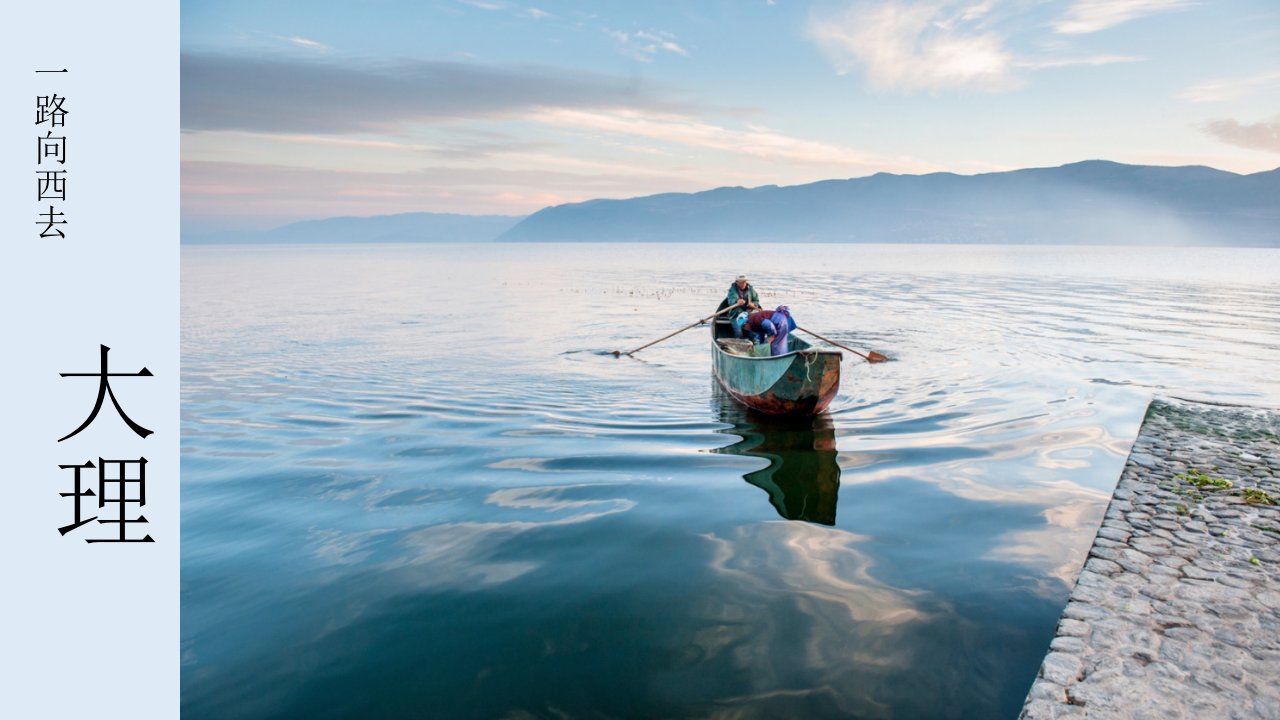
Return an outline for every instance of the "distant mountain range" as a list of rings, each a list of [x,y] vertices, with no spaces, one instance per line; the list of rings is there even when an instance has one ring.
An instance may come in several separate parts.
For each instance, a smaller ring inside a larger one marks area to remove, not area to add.
[[[266,231],[225,233],[183,236],[182,242],[189,244],[278,243],[414,243],[453,242],[460,243],[491,242],[519,222],[525,216],[470,215],[418,212],[382,216],[360,217],[343,217],[297,222]]]
[[[881,173],[865,178],[825,181],[796,186],[728,187],[697,193],[670,193],[625,200],[596,200],[547,208],[533,214],[500,236],[499,241],[824,242],[1219,245],[1280,247],[1280,169],[1243,176],[1206,167],[1159,167],[1088,161],[1058,167],[962,176],[950,173],[899,175]]]
[[[1245,176],[1201,166],[1169,167],[1127,165],[1105,161],[1087,161],[1068,165],[966,176],[947,173],[920,175],[878,174],[862,178],[822,181],[798,186],[727,187],[696,193],[672,193],[620,200],[595,200],[546,208],[527,217],[450,215],[422,213],[363,218],[338,218],[297,223],[266,232],[206,238],[183,238],[185,242],[770,242],[957,243],[1256,246],[1280,248],[1280,169]]]

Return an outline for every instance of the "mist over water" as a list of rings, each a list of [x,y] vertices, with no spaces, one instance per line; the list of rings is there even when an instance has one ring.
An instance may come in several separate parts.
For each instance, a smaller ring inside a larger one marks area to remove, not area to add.
[[[1151,396],[1279,405],[1280,250],[951,246],[578,245],[183,248],[183,715],[190,718],[399,717],[1015,717],[1036,670]],[[748,415],[713,387],[706,331],[698,327],[628,358],[613,357],[708,315],[737,273],[748,272],[767,305],[788,304],[802,327],[894,360],[872,366],[846,354],[840,393],[825,416],[798,424]]]

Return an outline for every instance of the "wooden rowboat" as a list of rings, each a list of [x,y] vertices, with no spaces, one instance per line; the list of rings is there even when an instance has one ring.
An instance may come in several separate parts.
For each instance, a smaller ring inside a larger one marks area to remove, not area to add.
[[[816,415],[826,408],[838,391],[842,355],[839,351],[815,349],[802,339],[789,333],[788,338],[790,352],[776,356],[768,356],[768,345],[752,347],[750,341],[734,339],[731,322],[718,318],[712,325],[713,372],[718,382],[731,397],[749,408],[774,415]]]

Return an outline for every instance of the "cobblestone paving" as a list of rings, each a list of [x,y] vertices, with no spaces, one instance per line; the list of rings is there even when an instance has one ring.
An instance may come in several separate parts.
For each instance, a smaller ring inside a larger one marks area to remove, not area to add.
[[[1029,720],[1057,718],[1280,719],[1280,508],[1265,503],[1280,500],[1280,411],[1156,400],[1149,409],[1103,521],[1020,717]]]

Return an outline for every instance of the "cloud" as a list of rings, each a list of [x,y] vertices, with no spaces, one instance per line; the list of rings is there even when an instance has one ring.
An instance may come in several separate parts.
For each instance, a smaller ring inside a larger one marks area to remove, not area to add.
[[[1062,34],[1085,34],[1097,32],[1139,18],[1154,14],[1184,9],[1198,4],[1189,0],[1077,0],[1053,26],[1056,32]]]
[[[1184,101],[1203,103],[1232,101],[1264,89],[1280,87],[1280,71],[1270,71],[1248,76],[1216,79],[1190,86],[1174,96]]]
[[[874,87],[904,91],[967,87],[989,90],[1011,89],[1019,83],[1011,72],[1015,61],[1001,36],[987,28],[986,19],[993,6],[990,2],[965,4],[955,11],[940,3],[887,2],[877,4],[855,3],[842,13],[828,16],[813,16],[806,31],[842,75],[860,67]]]
[[[1136,56],[1114,55],[1098,55],[1094,56],[1073,57],[1052,59],[1017,61],[1015,66],[1036,70],[1075,66],[1099,66],[1118,63],[1143,62],[1146,58]]]
[[[605,28],[604,32],[618,42],[621,51],[624,55],[643,62],[651,62],[658,53],[663,51],[688,57],[688,52],[676,42],[676,36],[670,33],[661,31],[638,31],[631,33]]]
[[[842,75],[859,69],[872,87],[907,93],[921,90],[964,89],[997,92],[1021,88],[1029,71],[1081,66],[1090,67],[1146,61],[1145,57],[1123,54],[1084,54],[1073,51],[1068,40],[1049,35],[1050,29],[1037,19],[1029,18],[1035,4],[1002,2],[998,0],[890,0],[886,2],[855,0],[836,13],[814,14],[805,30]],[[1155,12],[1192,4],[1186,0],[1079,0],[1055,26],[1056,32],[1085,32],[1084,27],[1097,28]],[[1020,41],[1025,50],[1017,53],[1012,47]]]
[[[333,49],[326,45],[311,39],[299,36],[278,36],[277,34],[276,38],[287,42],[296,46],[314,50],[320,50],[327,51]]]
[[[1081,546],[1077,539],[1090,528],[1097,527],[1101,521],[1105,508],[1105,500],[1095,497],[1085,497],[1047,508],[1043,513],[1046,523],[1040,527],[1010,532],[1001,537],[1000,541],[985,554],[985,559],[1022,564],[1034,568],[1041,574],[1058,578],[1067,588],[1073,584],[1087,556],[1088,548]]]
[[[782,160],[813,165],[840,166],[851,171],[885,167],[922,169],[918,163],[890,161],[844,146],[792,137],[764,127],[749,126],[744,130],[736,130],[682,115],[642,112],[631,110],[604,112],[569,109],[557,109],[535,112],[526,119],[554,126],[635,136],[698,148],[770,160]]]
[[[675,36],[669,33],[663,32],[652,33],[643,31],[639,31],[634,34],[637,39],[650,43],[649,48],[649,52],[655,52],[659,49],[678,54],[686,57],[689,53],[675,42]]]
[[[659,170],[613,162],[592,164],[558,156],[532,154],[476,166],[434,165],[412,170],[385,172],[296,167],[238,162],[182,161],[182,219],[187,229],[223,229],[238,222],[244,227],[270,227],[298,220],[345,215],[371,215],[418,211],[513,214],[533,212],[544,207],[602,197],[626,197],[663,192],[687,192],[705,189],[710,179],[675,170]]]
[[[533,153],[549,153],[563,148],[549,141],[529,139],[502,133],[489,132],[478,134],[465,128],[448,128],[442,140],[414,142],[404,138],[387,138],[356,135],[333,135],[290,133],[257,133],[237,131],[213,131],[187,135],[184,139],[183,158],[189,160],[247,162],[259,157],[272,157],[275,161],[301,167],[353,170],[369,169],[420,168],[426,157],[453,160],[475,160]],[[303,146],[296,152],[289,151],[290,146]]]
[[[1226,143],[1248,149],[1254,149],[1280,153],[1280,114],[1269,120],[1257,123],[1241,123],[1233,119],[1225,119],[1210,121],[1200,127],[1203,131]]]
[[[181,62],[181,121],[183,130],[237,130],[262,132],[341,133],[392,131],[414,122],[435,122],[454,119],[502,118],[540,108],[615,108],[628,107],[673,108],[638,87],[634,80],[549,68],[526,67],[508,68],[456,62],[420,61],[328,63],[277,57],[252,57],[185,53]]]

